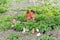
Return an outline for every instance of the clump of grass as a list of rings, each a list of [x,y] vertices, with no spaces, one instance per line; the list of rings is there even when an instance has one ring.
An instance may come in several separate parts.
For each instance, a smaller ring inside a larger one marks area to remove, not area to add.
[[[8,15],[4,15],[6,16],[0,16],[0,30],[6,30],[11,28],[11,21],[12,17]]]
[[[55,37],[43,35],[40,40],[57,40]]]
[[[0,7],[0,13],[5,13],[7,10],[8,9],[4,7]]]
[[[23,38],[21,38],[18,34],[14,33],[10,33],[10,34],[6,36],[6,40],[23,40]]]

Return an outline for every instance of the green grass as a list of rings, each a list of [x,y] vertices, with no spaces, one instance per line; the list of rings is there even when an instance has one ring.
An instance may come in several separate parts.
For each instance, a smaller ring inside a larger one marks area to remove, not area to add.
[[[17,3],[29,1],[27,0],[16,0]]]
[[[3,15],[5,16],[0,16],[0,31],[3,31],[4,29],[4,31],[11,28],[11,21],[12,17],[8,15]]]
[[[55,37],[51,36],[43,35],[40,40],[57,40]]]
[[[23,38],[22,38],[17,34],[15,33],[11,33],[5,37],[6,39],[7,40],[11,40],[9,39],[16,40],[23,40]]]

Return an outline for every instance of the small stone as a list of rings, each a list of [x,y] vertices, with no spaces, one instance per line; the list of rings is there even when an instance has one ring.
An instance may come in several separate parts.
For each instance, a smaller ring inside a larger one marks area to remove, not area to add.
[[[41,33],[37,33],[37,36],[41,36]]]
[[[37,32],[39,32],[39,29],[36,29]]]
[[[22,33],[25,33],[26,31],[26,29],[24,27]]]
[[[12,19],[14,20],[11,22],[16,23],[16,19]]]

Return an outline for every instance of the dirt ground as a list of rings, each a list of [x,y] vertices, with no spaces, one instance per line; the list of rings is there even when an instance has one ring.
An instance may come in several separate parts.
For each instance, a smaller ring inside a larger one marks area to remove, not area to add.
[[[28,34],[25,34],[24,32],[24,34],[21,32],[14,31],[13,29],[9,30],[8,30],[0,32],[0,39],[5,40],[6,36],[11,33],[16,33],[17,34],[25,40],[40,40],[40,38],[43,34],[41,36],[37,37],[36,35],[37,33],[36,32],[33,34],[32,34],[28,32]],[[57,38],[57,40],[60,40],[60,30],[56,31],[54,31],[54,30],[50,32],[45,35],[50,35],[51,33],[52,36]]]

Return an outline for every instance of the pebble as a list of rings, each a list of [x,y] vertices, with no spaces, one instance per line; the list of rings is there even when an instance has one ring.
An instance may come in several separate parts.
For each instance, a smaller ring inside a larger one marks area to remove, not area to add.
[[[24,27],[22,33],[25,33],[26,31],[26,29]]]
[[[37,36],[41,36],[41,33],[37,33]]]
[[[37,32],[39,32],[39,29],[36,29]]]

